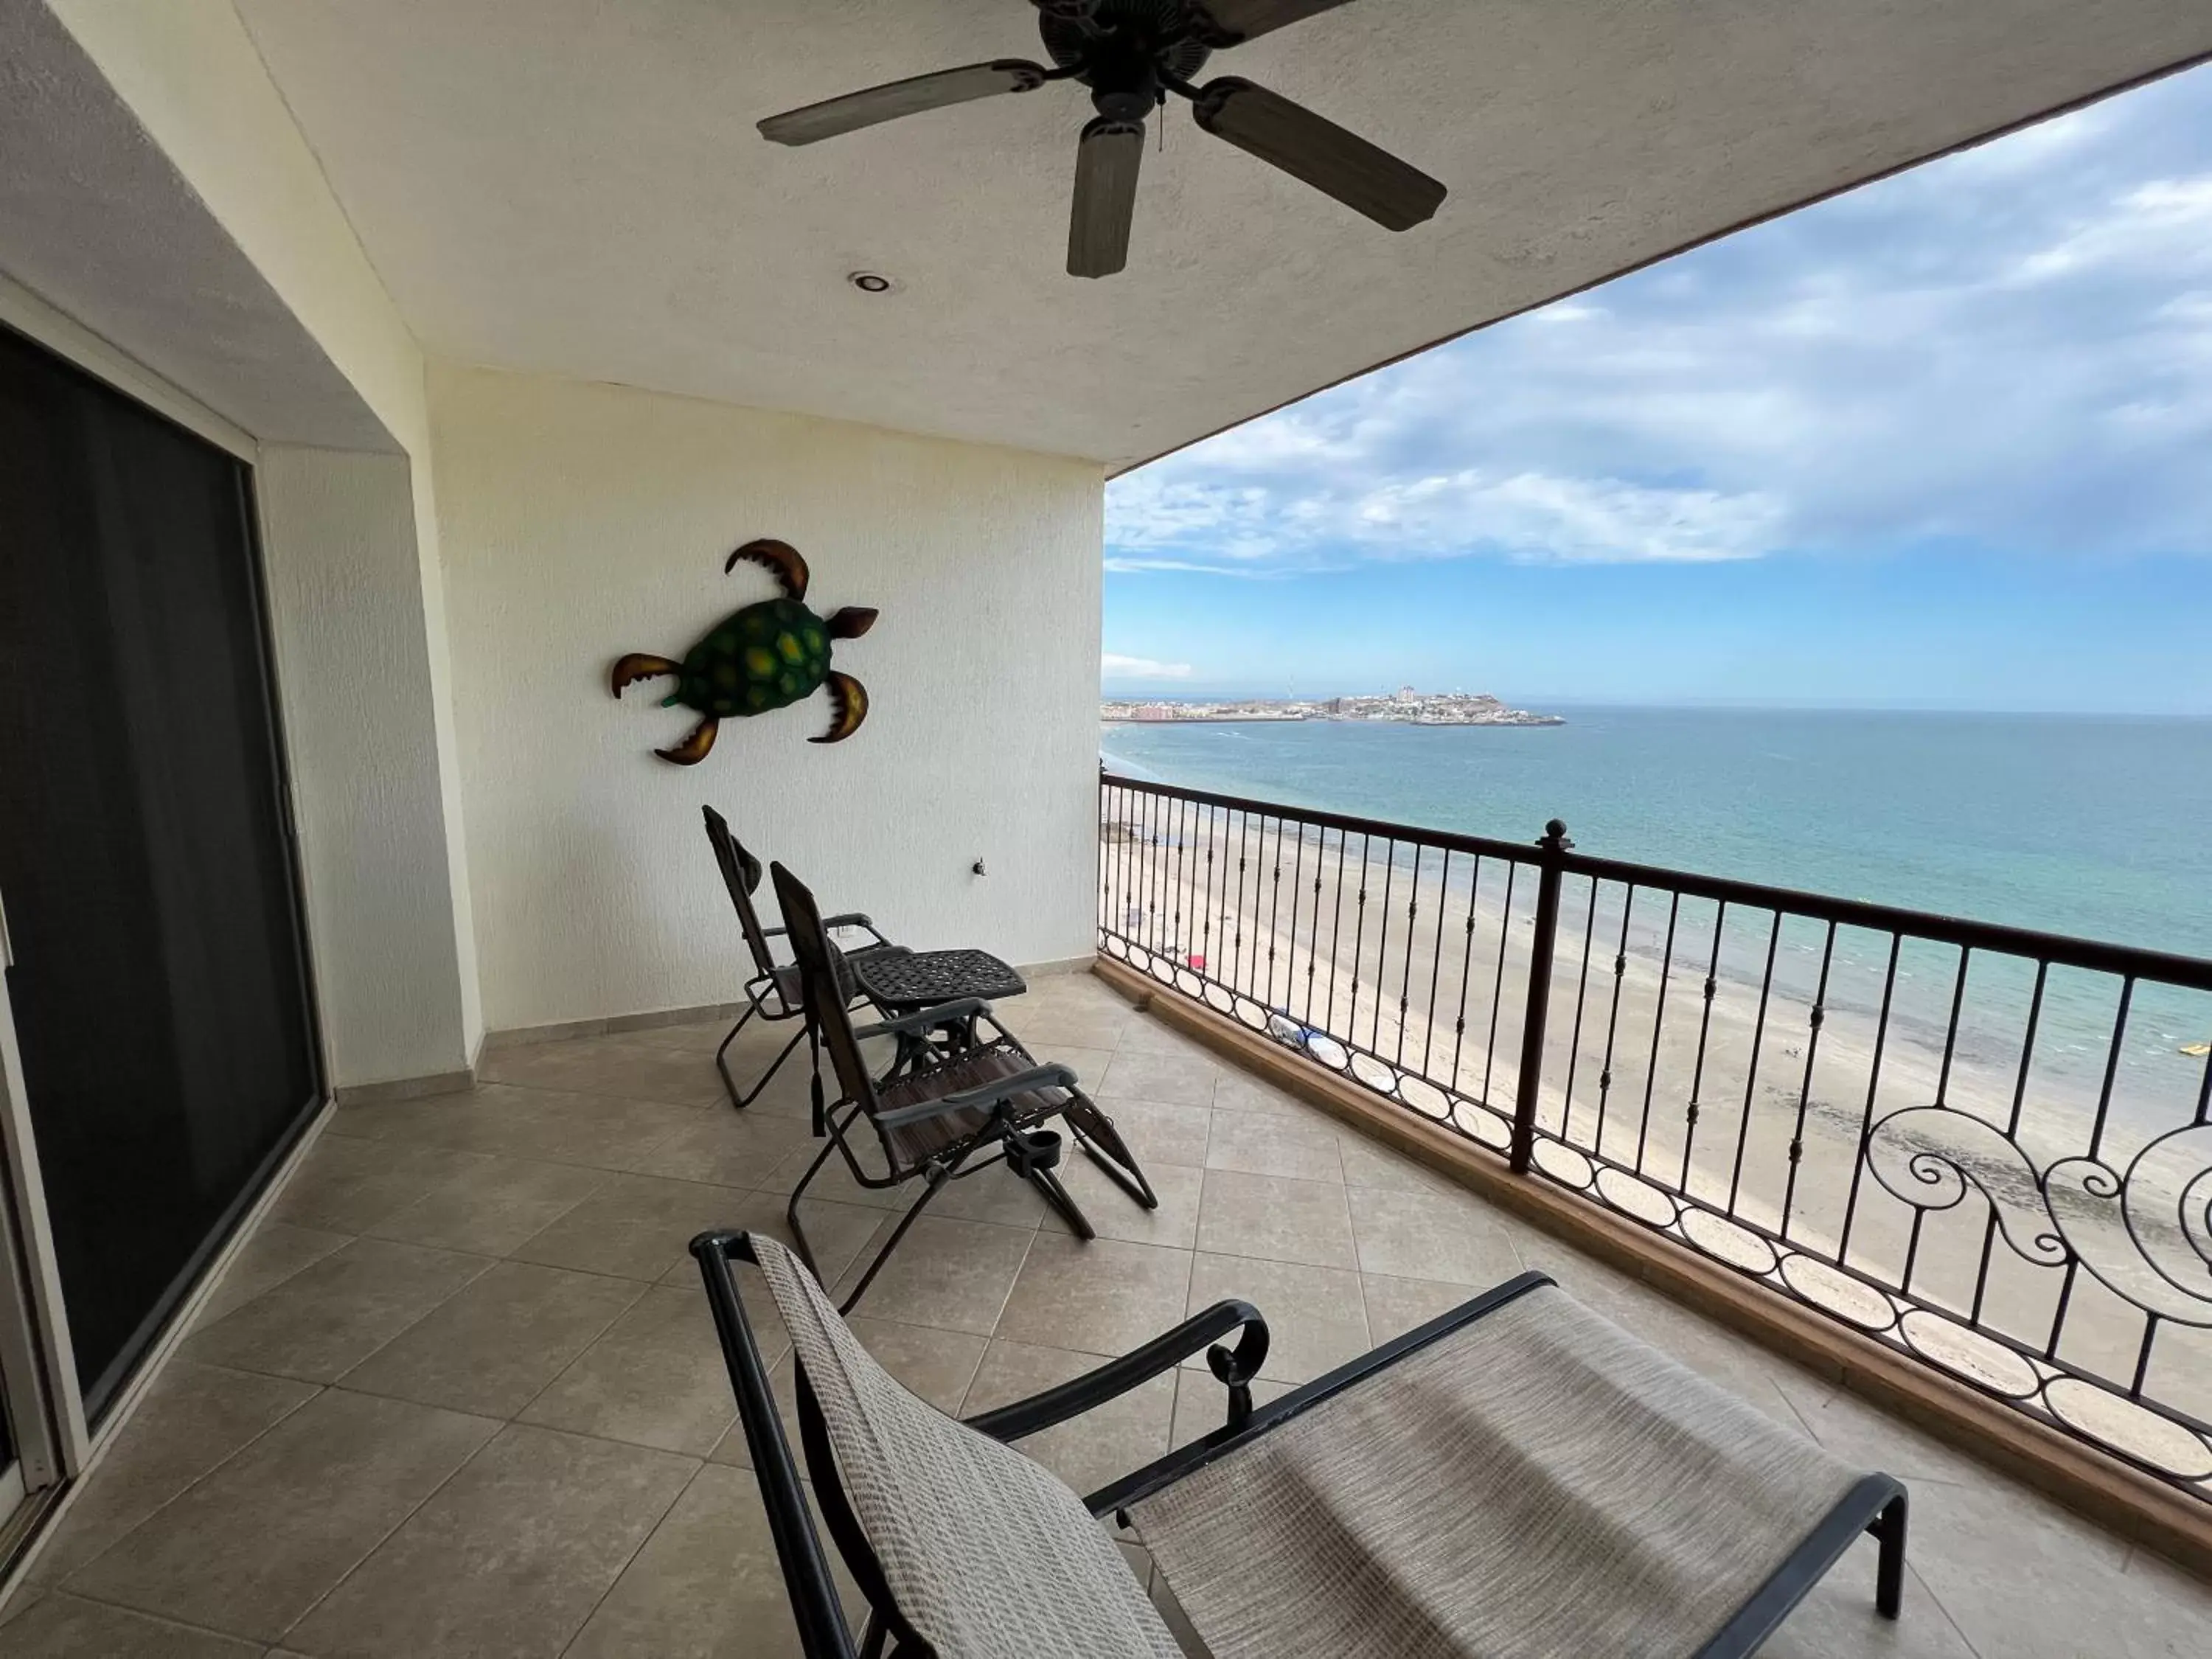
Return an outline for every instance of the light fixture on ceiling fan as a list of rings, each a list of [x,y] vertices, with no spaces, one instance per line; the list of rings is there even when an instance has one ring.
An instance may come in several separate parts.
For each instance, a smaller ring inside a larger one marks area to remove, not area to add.
[[[758,123],[763,136],[783,145],[802,145],[926,111],[1005,93],[1028,93],[1053,82],[1073,81],[1089,88],[1097,115],[1081,130],[1069,232],[1067,268],[1073,275],[1097,277],[1125,267],[1148,115],[1171,94],[1190,100],[1198,125],[1397,232],[1431,218],[1447,194],[1444,185],[1395,156],[1279,94],[1235,76],[1197,84],[1192,79],[1213,52],[1351,3],[1347,0],[1032,0],[1052,68],[1021,59],[997,59],[894,82],[779,114]]]

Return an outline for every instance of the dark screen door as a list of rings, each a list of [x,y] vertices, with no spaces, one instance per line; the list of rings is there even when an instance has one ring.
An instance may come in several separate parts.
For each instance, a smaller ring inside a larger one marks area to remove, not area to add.
[[[0,890],[15,954],[9,988],[70,1330],[88,1413],[100,1412],[320,1097],[321,1089],[252,531],[248,467],[19,337],[0,331]]]

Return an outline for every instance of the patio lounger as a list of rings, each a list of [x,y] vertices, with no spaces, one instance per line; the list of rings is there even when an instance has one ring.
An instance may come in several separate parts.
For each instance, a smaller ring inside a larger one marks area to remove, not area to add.
[[[725,818],[712,806],[702,806],[707,834],[757,971],[744,988],[747,1006],[717,1048],[714,1060],[733,1108],[746,1109],[758,1097],[806,1034],[799,994],[797,965],[777,963],[770,940],[786,933],[784,927],[763,927],[751,900],[763,873],[762,864],[732,835]],[[1027,988],[1018,974],[1000,959],[975,951],[915,951],[888,941],[866,914],[850,913],[825,918],[825,927],[863,930],[875,943],[839,957],[839,975],[848,1006],[865,999],[888,1016],[905,1012],[943,997],[913,1000],[901,995],[905,987],[918,985],[951,985],[963,995],[982,995],[994,1000],[1024,994]],[[802,1021],[798,1030],[749,1091],[738,1090],[726,1060],[726,1052],[748,1023],[757,1017],[769,1022]],[[929,1040],[926,1032],[911,1040],[918,1045]]]
[[[785,927],[763,926],[751,900],[763,875],[762,863],[734,838],[725,818],[710,805],[702,808],[706,832],[757,972],[744,988],[746,1006],[715,1051],[715,1063],[732,1106],[744,1110],[758,1097],[806,1034],[798,988],[798,966],[777,962],[769,940],[786,933]],[[749,1091],[740,1091],[726,1060],[726,1053],[747,1024],[756,1017],[768,1022],[797,1021],[797,1030]],[[866,914],[850,913],[825,919],[825,927],[865,930],[877,943],[845,956],[848,962],[905,952],[885,939]],[[846,975],[846,994],[848,1003],[857,993]]]
[[[1060,1134],[1045,1125],[1060,1119],[1105,1173],[1146,1209],[1158,1208],[1158,1200],[1111,1121],[1082,1091],[1077,1075],[1065,1065],[1041,1064],[995,1020],[990,1004],[973,998],[896,1015],[857,1030],[853,1027],[839,957],[811,891],[779,862],[770,867],[799,973],[799,990],[811,1033],[828,1049],[841,1095],[824,1108],[817,1072],[817,1121],[829,1139],[789,1197],[787,1220],[811,1269],[815,1264],[799,1212],[805,1190],[833,1152],[842,1155],[854,1179],[865,1187],[886,1189],[920,1177],[924,1187],[845,1298],[846,1310],[855,1304],[910,1226],[946,1182],[999,1165],[1030,1182],[1082,1240],[1095,1232],[1054,1172],[1061,1150]],[[898,1039],[900,1063],[881,1080],[870,1074],[859,1042],[874,1036]],[[872,1174],[855,1156],[848,1135],[864,1116],[875,1132],[885,1170]],[[916,1037],[950,1030],[956,1036],[949,1044],[914,1041]]]
[[[1035,1397],[959,1422],[917,1399],[875,1363],[795,1257],[761,1235],[716,1231],[694,1240],[805,1653],[811,1658],[1176,1659],[1182,1650],[1100,1521],[1134,1529],[1164,1583],[1215,1659],[1717,1659],[1752,1653],[1863,1532],[1878,1538],[1876,1608],[1894,1620],[1901,1600],[1907,1496],[1894,1479],[1854,1469],[1571,1300],[1541,1273],[1523,1274],[1261,1407],[1249,1395],[1269,1344],[1264,1320],[1243,1302],[1221,1302],[1129,1355]],[[1085,1498],[1006,1443],[1077,1417],[1201,1352],[1227,1391],[1224,1425]],[[732,1272],[745,1261],[758,1263],[795,1350],[796,1413],[816,1501],[867,1609],[866,1636],[857,1650],[820,1547]]]

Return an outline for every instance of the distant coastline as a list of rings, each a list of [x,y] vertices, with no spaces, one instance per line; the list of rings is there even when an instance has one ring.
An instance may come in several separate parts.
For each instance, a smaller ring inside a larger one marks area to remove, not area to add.
[[[1195,723],[1277,723],[1306,721],[1371,722],[1433,726],[1554,726],[1567,724],[1562,716],[1511,708],[1490,694],[1424,693],[1407,686],[1393,694],[1345,696],[1320,699],[1240,699],[1217,701],[1104,700],[1101,705],[1101,720],[1107,725]]]

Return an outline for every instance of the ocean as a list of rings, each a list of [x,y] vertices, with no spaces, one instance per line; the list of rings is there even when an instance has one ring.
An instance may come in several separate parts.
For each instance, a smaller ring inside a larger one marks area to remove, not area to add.
[[[1533,842],[1553,816],[1589,854],[2194,956],[2212,956],[2212,720],[1887,712],[1565,708],[1563,727],[1496,728],[1332,723],[1104,726],[1101,756],[1126,775],[1502,839]],[[2181,1044],[2212,1038],[2212,1010],[2201,997],[2150,989],[2138,997],[2124,1046],[2124,1067],[2171,1113],[2204,1065],[2179,1054]],[[2112,1033],[2116,983],[2054,975],[2037,1052],[2093,1085]],[[1964,1039],[1994,1064],[2015,1052],[2027,975],[1992,963],[1996,978],[1977,977]],[[1844,937],[1832,996],[1859,1002],[1879,992],[1880,939]],[[1936,1015],[1946,965],[1936,954],[1907,955],[1905,977],[1922,981],[1912,1004]],[[1784,980],[1802,977],[1817,961],[1810,938],[1784,943]]]

